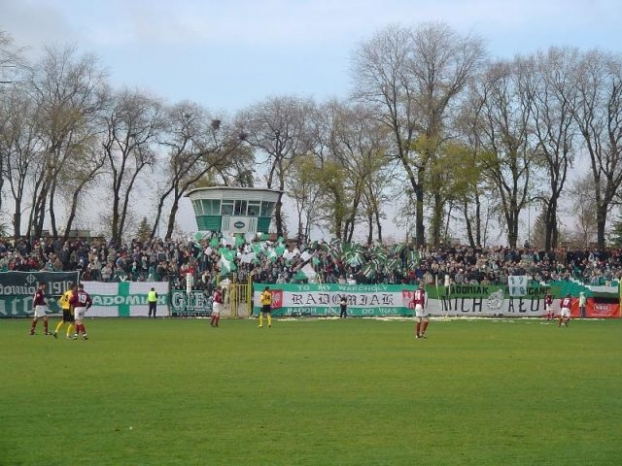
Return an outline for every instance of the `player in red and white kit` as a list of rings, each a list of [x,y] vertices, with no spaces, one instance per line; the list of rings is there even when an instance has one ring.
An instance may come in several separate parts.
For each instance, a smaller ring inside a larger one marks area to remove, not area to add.
[[[571,310],[572,300],[571,294],[567,294],[567,296],[561,299],[560,304],[560,313],[558,325],[560,327],[563,325],[567,327],[570,319],[571,314]]]
[[[547,292],[544,299],[545,308],[547,319],[547,321],[552,320],[554,319],[553,308],[552,310],[553,302],[553,297],[551,293]]]
[[[38,288],[34,296],[33,301],[33,310],[34,314],[29,333],[29,335],[35,335],[35,329],[39,318],[42,318],[44,325],[44,331],[45,335],[53,335],[48,329],[48,319],[46,314],[47,306],[47,302],[45,297],[46,283],[40,283]]]
[[[216,287],[216,288],[213,294],[213,301],[211,317],[210,325],[213,327],[218,327],[221,312],[223,308],[223,295],[222,291],[223,291],[221,287]]]
[[[416,338],[425,338],[426,331],[429,324],[429,318],[425,309],[426,302],[425,295],[424,285],[423,284],[413,293],[413,299],[411,303],[412,307],[414,307],[416,319],[416,324],[415,333]]]
[[[78,289],[72,296],[69,303],[73,306],[74,310],[76,332],[72,338],[76,340],[81,332],[84,340],[89,339],[83,323],[84,315],[88,309],[92,306],[92,300],[89,294],[84,289],[84,285],[79,283]]]

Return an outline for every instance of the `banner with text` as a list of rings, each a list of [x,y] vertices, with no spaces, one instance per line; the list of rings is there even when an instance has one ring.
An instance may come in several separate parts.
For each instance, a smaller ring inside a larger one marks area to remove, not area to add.
[[[189,292],[185,290],[172,290],[171,294],[170,311],[172,316],[189,315],[207,315],[211,313],[211,301],[202,290],[192,290]]]
[[[0,318],[32,316],[33,312],[32,306],[33,298],[39,284],[43,282],[47,284],[46,293],[49,313],[56,313],[61,311],[57,301],[69,286],[70,282],[76,283],[79,278],[79,272],[12,272],[0,272]]]
[[[339,316],[339,302],[342,296],[346,297],[349,315],[362,317],[399,316],[411,316],[415,313],[408,307],[416,287],[405,285],[379,285],[291,284],[271,285],[255,284],[253,314],[258,315],[260,311],[260,301],[259,297],[265,286],[271,287],[273,315],[280,316]],[[547,287],[534,283],[528,284],[521,280],[513,283],[514,289],[510,292],[510,287],[469,285],[455,286],[447,290],[442,287],[430,287],[426,288],[427,302],[426,309],[431,316],[502,317],[538,317],[546,315],[544,304],[544,296],[550,290],[556,298],[560,297],[559,286]],[[603,307],[599,316],[607,315],[614,318],[613,309],[606,312]],[[591,301],[588,305],[587,316],[591,318],[594,307]],[[555,299],[553,307],[555,312],[559,312],[559,299]],[[573,305],[573,315],[578,315],[578,304]]]
[[[153,287],[158,295],[157,308],[157,317],[168,316],[168,298],[169,286],[168,282],[121,282],[109,283],[89,281],[83,282],[85,291],[89,293],[93,301],[93,305],[86,314],[86,317],[148,317],[148,311],[147,292]]]

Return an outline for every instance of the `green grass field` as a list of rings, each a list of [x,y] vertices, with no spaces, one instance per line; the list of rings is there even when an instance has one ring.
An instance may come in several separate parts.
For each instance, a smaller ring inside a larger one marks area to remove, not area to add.
[[[29,338],[27,320],[0,320],[0,465],[538,465],[622,465],[622,321],[573,321],[568,329],[536,321],[460,320],[431,322],[427,340],[414,340],[412,321],[332,320],[275,321],[272,328],[257,329],[255,320],[221,321],[221,329],[211,329],[207,320],[98,320],[86,320],[90,341],[70,341],[39,335]]]

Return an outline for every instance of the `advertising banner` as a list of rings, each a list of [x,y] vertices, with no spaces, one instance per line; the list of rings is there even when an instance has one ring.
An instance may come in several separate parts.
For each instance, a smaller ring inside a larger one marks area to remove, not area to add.
[[[148,317],[147,293],[153,287],[158,294],[157,309],[157,317],[169,316],[168,305],[168,298],[169,286],[168,282],[127,282],[109,283],[89,281],[83,282],[85,291],[90,295],[93,301],[93,305],[86,314],[86,317]]]
[[[367,317],[414,316],[414,311],[408,307],[416,286],[400,285],[379,285],[291,284],[272,285],[254,284],[254,303],[253,312],[256,316],[260,311],[260,303],[259,296],[266,286],[271,287],[273,316],[339,316],[339,300],[345,295],[348,305],[348,314],[352,316]],[[549,290],[556,297],[553,307],[556,314],[559,310],[560,286],[545,287],[538,284],[528,284],[522,280],[509,286],[488,286],[472,285],[454,286],[447,290],[443,287],[426,287],[427,300],[426,309],[431,316],[500,317],[541,317],[546,315],[544,307],[544,297]],[[573,316],[578,316],[578,302],[573,305]],[[594,312],[594,306],[590,306],[586,316],[591,317]],[[613,314],[614,310],[608,310],[608,314]]]
[[[79,272],[14,272],[0,272],[0,318],[33,316],[32,304],[34,295],[40,283],[44,281],[47,285],[46,294],[48,302],[48,313],[55,313],[60,312],[58,300],[65,290],[69,288],[70,282],[77,283],[79,276]]]
[[[171,290],[170,308],[171,316],[196,315],[209,315],[211,312],[211,301],[208,296],[206,296],[202,290],[192,290],[189,292],[185,290]]]

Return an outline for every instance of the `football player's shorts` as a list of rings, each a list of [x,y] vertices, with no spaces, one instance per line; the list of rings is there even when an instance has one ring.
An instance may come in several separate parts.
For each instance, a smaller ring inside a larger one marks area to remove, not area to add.
[[[427,311],[424,308],[421,304],[417,304],[416,306],[415,304],[415,313],[416,317],[427,317],[428,315]]]
[[[34,316],[38,318],[40,317],[44,317],[46,314],[47,306],[43,305],[37,305],[35,308],[34,312]]]

